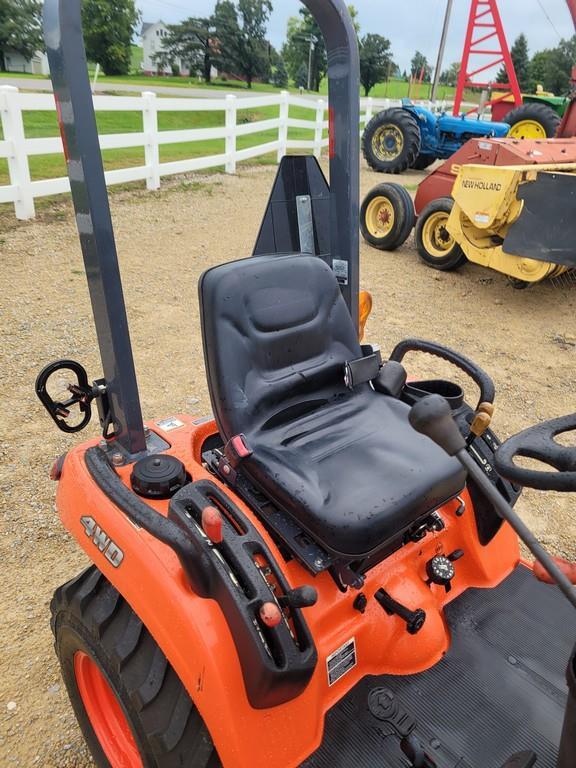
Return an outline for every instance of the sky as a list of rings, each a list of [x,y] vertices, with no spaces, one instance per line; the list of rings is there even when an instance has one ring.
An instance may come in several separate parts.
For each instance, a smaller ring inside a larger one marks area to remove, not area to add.
[[[396,63],[403,69],[408,69],[414,50],[419,49],[433,65],[436,59],[446,0],[406,0],[400,3],[394,0],[354,0],[362,35],[368,32],[378,33],[390,39]],[[528,39],[531,53],[557,44],[560,38],[573,36],[574,28],[564,0],[498,0],[504,28],[510,44],[523,31]],[[191,15],[202,16],[211,15],[216,0],[136,0],[145,21],[152,22],[161,19],[167,23],[175,23]],[[444,63],[444,69],[451,63],[461,59],[467,20],[470,6],[469,0],[455,0]],[[279,49],[285,39],[287,18],[297,14],[302,4],[297,0],[272,0],[274,10],[269,24],[268,37],[274,46]]]

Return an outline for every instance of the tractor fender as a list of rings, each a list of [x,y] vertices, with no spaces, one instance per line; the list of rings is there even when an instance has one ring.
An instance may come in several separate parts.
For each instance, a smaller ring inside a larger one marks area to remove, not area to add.
[[[176,554],[169,548],[135,525],[102,492],[89,473],[84,458],[85,450],[95,444],[90,442],[68,452],[58,486],[56,502],[61,520],[89,558],[126,600],[151,633],[186,688],[210,733],[223,763],[238,768],[264,768],[275,763],[279,742],[287,744],[284,766],[297,766],[321,741],[323,718],[321,698],[314,689],[315,678],[309,685],[311,695],[308,699],[306,719],[301,717],[301,698],[270,709],[258,710],[251,707],[247,698],[236,648],[223,612],[215,601],[197,596],[190,588]],[[258,734],[258,738],[246,739],[247,734]]]
[[[410,104],[403,107],[413,113],[418,120],[422,137],[422,142],[421,153],[426,154],[436,154],[437,147],[439,140],[439,136],[438,117],[430,110],[422,106]]]

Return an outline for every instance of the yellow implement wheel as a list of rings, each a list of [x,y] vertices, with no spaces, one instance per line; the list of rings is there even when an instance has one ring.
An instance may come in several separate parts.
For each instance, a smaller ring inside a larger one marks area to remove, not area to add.
[[[454,241],[446,229],[446,225],[448,221],[449,214],[443,211],[439,211],[428,217],[424,224],[422,232],[422,237],[423,243],[427,251],[431,256],[439,258],[444,258],[454,246]]]
[[[373,188],[363,200],[360,213],[360,226],[363,237],[372,246],[380,250],[392,251],[400,247],[406,240],[414,227],[415,221],[414,205],[410,196],[406,189],[400,185],[391,183],[384,183]]]
[[[545,139],[547,136],[544,126],[535,120],[522,120],[511,127],[508,136],[517,139]]]
[[[415,235],[417,248],[420,256],[426,264],[438,270],[447,271],[456,269],[466,261],[466,257],[458,244],[446,229],[454,201],[450,198],[440,198],[433,201],[426,206],[418,218]]]
[[[400,156],[404,147],[404,139],[402,131],[396,125],[390,124],[385,124],[376,130],[372,138],[372,149],[375,156],[382,161],[390,161],[394,160]]]
[[[365,217],[366,225],[369,233],[375,238],[382,238],[389,234],[392,230],[395,220],[395,215],[393,206],[390,200],[385,197],[379,196],[370,201],[367,208]]]

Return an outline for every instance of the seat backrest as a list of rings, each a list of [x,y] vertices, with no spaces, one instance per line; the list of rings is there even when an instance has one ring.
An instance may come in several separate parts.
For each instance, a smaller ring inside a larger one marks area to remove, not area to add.
[[[328,265],[317,257],[299,255],[279,256],[255,257],[218,266],[203,273],[199,285],[200,309],[205,362],[213,412],[222,437],[228,439],[234,435],[272,426],[281,416],[349,392],[344,385],[344,363],[362,355],[355,328],[335,277]]]

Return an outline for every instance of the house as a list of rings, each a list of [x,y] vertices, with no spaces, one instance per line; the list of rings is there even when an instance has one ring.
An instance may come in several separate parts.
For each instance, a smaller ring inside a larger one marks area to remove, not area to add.
[[[167,26],[161,20],[154,23],[143,23],[141,33],[143,53],[142,69],[146,75],[172,75],[173,73],[171,64],[160,68],[154,58],[162,49],[163,43],[168,34]],[[177,67],[180,74],[184,76],[190,76],[189,68],[181,60],[177,59],[172,63]]]
[[[49,75],[49,69],[47,55],[41,51],[37,51],[31,58],[27,58],[20,53],[11,49],[7,49],[4,54],[4,64],[7,72],[36,74],[39,75]]]
[[[144,73],[148,75],[165,74],[169,75],[172,74],[172,69],[169,65],[163,68],[159,68],[154,57],[161,51],[163,39],[168,35],[167,26],[161,20],[154,23],[143,22],[141,33],[143,52],[142,68]]]
[[[169,33],[167,27],[162,20],[152,23],[144,22],[142,27],[141,34],[143,52],[142,69],[145,75],[173,75],[172,66],[159,67],[154,57],[162,50],[163,42]],[[173,62],[182,76],[200,75],[200,72],[190,72],[188,64],[179,59]],[[218,77],[218,71],[212,66],[212,78]]]

